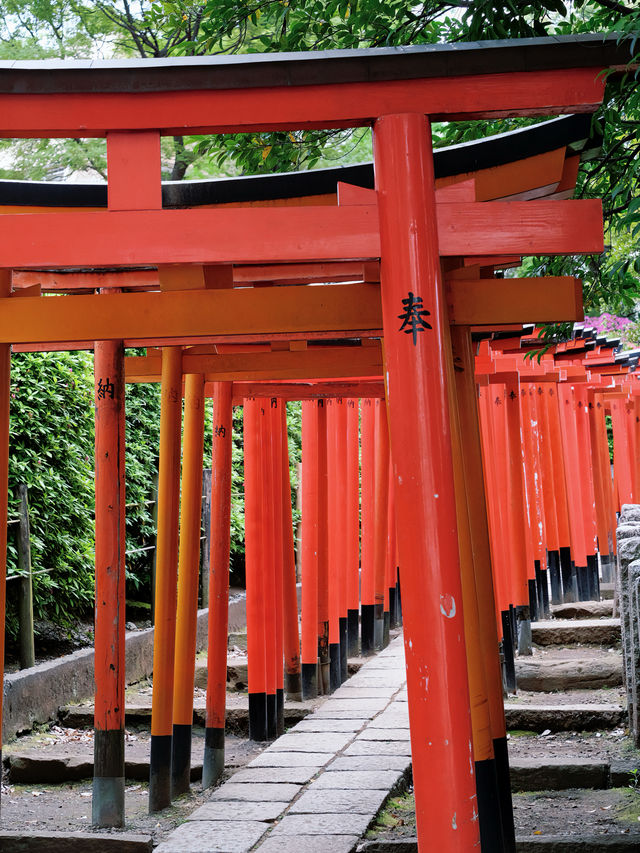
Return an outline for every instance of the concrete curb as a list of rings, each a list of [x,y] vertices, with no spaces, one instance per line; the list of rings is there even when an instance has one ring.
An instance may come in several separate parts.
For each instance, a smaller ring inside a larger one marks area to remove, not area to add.
[[[38,832],[0,831],[0,849],[5,853],[151,853],[153,846],[151,837],[129,833],[111,834],[107,833],[59,832]]]
[[[628,853],[640,850],[640,834],[635,834],[609,836],[605,835],[589,836],[571,838],[558,836],[553,836],[530,838],[516,838],[517,853]],[[395,840],[374,840],[361,842],[356,849],[360,853],[418,853],[417,837]]]
[[[18,734],[30,730],[35,723],[44,723],[57,718],[59,708],[72,702],[79,702],[93,696],[95,691],[94,678],[94,649],[83,649],[58,659],[39,664],[34,667],[5,675],[4,684],[4,712],[2,726],[2,743]],[[139,681],[150,676],[152,672],[154,628],[129,632],[126,636],[126,679],[128,683]],[[243,595],[229,603],[229,631],[239,631],[246,625],[246,603]],[[208,609],[198,611],[197,634],[197,650],[206,648]]]

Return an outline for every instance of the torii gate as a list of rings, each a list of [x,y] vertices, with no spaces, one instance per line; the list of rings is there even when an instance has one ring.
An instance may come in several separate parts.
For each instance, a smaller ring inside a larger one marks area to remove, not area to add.
[[[2,66],[2,136],[107,136],[109,212],[6,215],[0,234],[1,268],[253,263],[380,259],[386,381],[396,485],[401,560],[409,569],[403,578],[405,634],[419,837],[422,845],[449,851],[471,849],[478,841],[462,611],[449,416],[447,349],[443,321],[445,294],[439,259],[449,256],[600,251],[603,243],[598,202],[450,202],[435,206],[429,121],[594,110],[603,96],[601,69],[626,61],[626,49],[597,37],[317,54],[116,64],[92,62],[90,67]],[[122,590],[122,339],[131,337],[131,320],[140,338],[182,335],[181,322],[196,336],[234,333],[216,314],[225,302],[225,291],[17,299],[11,296],[10,274],[3,274],[0,325],[2,426],[0,471],[6,482],[9,349],[11,342],[46,342],[55,339],[96,341],[97,411],[97,577],[96,638],[111,656],[96,663],[96,707],[104,710],[103,728],[96,733],[99,805],[119,803],[122,784],[119,774],[123,720],[122,619],[112,622]],[[161,210],[159,135],[287,128],[360,126],[373,123],[377,196],[360,205],[293,209]],[[273,317],[258,316],[246,305],[238,333],[281,331]],[[345,328],[338,312],[333,325]]]

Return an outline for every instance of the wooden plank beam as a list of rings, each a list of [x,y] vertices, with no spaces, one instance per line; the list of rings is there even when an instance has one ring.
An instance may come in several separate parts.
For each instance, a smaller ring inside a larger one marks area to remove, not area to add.
[[[1,137],[101,137],[108,131],[158,130],[165,135],[223,133],[265,130],[368,126],[379,115],[408,112],[427,113],[435,120],[496,117],[519,115],[552,115],[594,111],[602,100],[605,82],[598,67],[453,77],[346,83],[338,85],[294,85],[248,89],[104,93],[0,94]]]
[[[259,288],[95,295],[56,296],[26,299],[0,298],[0,341],[18,343],[107,340],[112,339],[148,339],[227,335],[270,335],[274,333],[305,333],[317,331],[366,330],[381,328],[379,287],[373,283],[304,287]]]
[[[212,356],[195,356],[183,355],[183,373],[204,373],[206,381],[247,381],[301,379],[321,379],[345,377],[382,377],[383,368],[381,344],[365,347],[322,347],[295,352],[283,351],[216,355]],[[126,359],[126,382],[160,382],[161,364],[159,356],[143,357],[131,356]]]
[[[8,268],[174,264],[252,263],[338,260],[379,258],[380,254],[377,205],[349,206],[339,207],[259,209],[133,211],[89,213],[7,215],[0,219],[0,267]],[[601,200],[537,201],[528,202],[444,203],[437,205],[439,243],[441,256],[474,256],[599,253],[603,248]]]
[[[450,323],[454,325],[470,325],[581,321],[584,317],[582,298],[582,283],[577,279],[570,277],[543,277],[516,279],[479,279],[473,280],[459,279],[447,282],[447,299]]]
[[[244,399],[248,397],[276,397],[285,401],[297,401],[310,399],[333,398],[355,399],[362,398],[384,398],[384,383],[375,379],[352,382],[335,381],[327,382],[282,382],[278,383],[264,382],[233,382],[233,405],[241,405]],[[213,383],[205,386],[205,395],[210,396],[213,392]]]

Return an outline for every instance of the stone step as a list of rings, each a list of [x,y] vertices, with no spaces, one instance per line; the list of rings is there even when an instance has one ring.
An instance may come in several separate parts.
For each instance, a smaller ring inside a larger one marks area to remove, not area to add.
[[[32,831],[24,829],[18,831],[0,830],[0,849],[5,853],[152,853],[153,843],[151,836],[120,831],[116,833],[100,832],[66,832]]]
[[[615,584],[611,583],[608,584],[602,583],[600,585],[600,595],[603,600],[613,600],[615,595]]]
[[[23,753],[12,753],[4,758],[3,763],[8,772],[9,781],[14,784],[59,784],[92,778],[94,764],[93,755],[48,755],[33,750]],[[145,782],[149,781],[149,761],[142,759],[125,759],[125,779]],[[202,759],[192,759],[190,779],[193,782],[202,779]]]
[[[507,729],[513,730],[542,732],[548,730],[553,731],[594,731],[618,728],[625,724],[626,712],[621,705],[607,704],[519,704],[515,702],[506,702],[505,710]]]
[[[637,853],[640,848],[640,836],[636,831],[629,835],[576,835],[571,837],[561,836],[516,837],[516,853]],[[418,853],[418,839],[409,837],[396,840],[366,840],[357,846],[358,853]]]
[[[225,732],[248,737],[249,724],[248,713],[248,696],[235,696],[234,706],[226,708],[225,721]],[[68,705],[60,709],[59,716],[60,721],[65,727],[77,729],[93,728],[94,722],[94,707],[91,703],[81,705]],[[125,709],[125,726],[137,728],[149,728],[151,724],[151,704],[130,702]],[[306,702],[285,703],[284,714],[285,726],[290,727],[304,719],[317,705],[316,699]],[[205,727],[206,722],[206,708],[204,699],[196,699],[194,703],[193,726]]]
[[[590,601],[560,604],[551,606],[551,612],[554,619],[578,619],[609,618],[613,618],[613,601],[611,599],[603,601]]]
[[[627,787],[632,773],[637,767],[637,761],[610,761],[584,758],[578,761],[564,758],[553,758],[542,756],[538,758],[511,758],[509,764],[512,791],[527,791],[564,790],[576,788],[602,789]]]
[[[620,686],[623,682],[623,672],[622,659],[619,654],[602,652],[600,657],[580,657],[554,656],[550,653],[544,656],[520,657],[516,660],[516,676],[518,689],[528,691],[550,692],[583,689],[597,689]]]
[[[611,618],[607,619],[583,619],[575,621],[563,620],[543,620],[531,623],[532,639],[535,644],[541,646],[558,645],[562,646],[579,644],[586,645],[601,645],[610,646],[619,645],[621,639],[619,618]]]

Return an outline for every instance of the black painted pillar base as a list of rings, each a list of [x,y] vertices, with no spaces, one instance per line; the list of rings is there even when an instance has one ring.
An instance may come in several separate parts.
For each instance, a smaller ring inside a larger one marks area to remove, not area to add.
[[[171,771],[172,749],[172,735],[156,735],[152,734],[150,740],[150,764],[149,787],[149,813],[153,814],[171,805]]]
[[[540,601],[545,619],[550,619],[551,615],[550,607],[549,590],[548,574],[547,570],[540,568],[540,590],[541,594]]]
[[[249,693],[248,699],[249,715],[249,738],[254,741],[261,742],[267,740],[267,719],[266,692]]]
[[[531,624],[529,607],[525,605],[516,607],[517,627],[517,651],[520,656],[532,656],[532,641]]]
[[[548,566],[551,588],[551,604],[558,605],[562,603],[562,583],[560,569],[560,555],[558,550],[552,550],[548,552]]]
[[[530,618],[532,622],[538,621],[538,606],[537,585],[535,579],[528,579],[529,601]]]
[[[583,566],[575,566],[577,582],[578,598],[579,601],[585,601],[590,599],[589,580],[587,565]]]
[[[361,607],[361,655],[366,656],[372,655],[375,651],[374,635],[375,611],[375,605],[363,605]]]
[[[482,853],[504,853],[505,850],[501,812],[501,808],[495,759],[492,758],[475,762],[476,785],[481,846]]]
[[[329,687],[331,694],[340,687],[341,683],[340,670],[340,643],[330,643],[329,646],[330,670],[330,683]]]
[[[317,662],[312,664],[306,663],[301,663],[301,677],[302,697],[303,701],[309,699],[315,699],[318,695],[318,688],[317,681],[318,665]]]
[[[348,677],[348,621],[347,617],[339,617],[340,649],[340,678],[342,684]]]
[[[276,692],[276,729],[278,737],[284,734],[285,730],[284,711],[284,691],[282,688],[278,688]]]
[[[92,826],[105,827],[123,828],[125,822],[124,801],[125,778],[124,769],[124,729],[104,730],[94,729],[94,768],[92,806]]]
[[[374,646],[376,651],[381,650],[383,646],[384,616],[384,607],[383,603],[376,603],[374,607]]]
[[[390,641],[390,611],[384,611],[383,616],[383,648],[387,647]]]
[[[513,651],[515,652],[517,648],[517,620],[516,607],[510,603],[508,612],[509,614],[511,630],[511,643]]]
[[[267,735],[267,740],[275,740],[277,736],[277,708],[276,693],[266,693],[266,713]]]
[[[298,672],[285,672],[285,686],[284,688],[288,699],[295,701],[300,701],[302,697],[301,674],[299,670]]]
[[[560,558],[562,582],[563,603],[571,603],[577,601],[577,589],[573,569],[573,562],[571,558],[571,552],[569,547],[560,547]]]
[[[516,693],[516,682],[512,627],[509,611],[501,611],[503,635],[502,648],[504,657],[505,671],[505,687],[508,693]]]
[[[213,786],[223,774],[225,765],[225,733],[224,728],[219,728],[207,727],[205,730],[205,742],[203,766],[202,781],[202,788],[206,789]]]
[[[398,577],[396,585],[396,597],[397,619],[397,626],[399,627],[403,625],[402,612],[401,589],[399,573],[398,569]]]
[[[600,564],[602,576],[602,582],[608,584],[614,581],[613,567],[614,563],[614,559],[608,554],[604,555],[600,554]]]
[[[329,641],[329,622],[325,621],[321,626],[321,633],[318,640],[318,657],[319,661],[318,670],[318,692],[322,695],[328,695],[330,692],[330,664]]]
[[[394,586],[389,588],[389,603],[390,625],[390,629],[393,629],[397,627],[397,617],[396,594],[396,587]]]
[[[589,599],[595,601],[600,601],[600,587],[598,561],[596,554],[587,556],[587,571],[589,591]]]
[[[359,653],[359,610],[351,609],[347,611],[348,639],[348,657],[356,657]]]
[[[493,740],[497,780],[498,784],[505,853],[516,853],[516,841],[513,810],[507,740],[505,736]]]
[[[190,787],[191,753],[192,725],[174,724],[173,729],[172,758],[172,774],[171,778],[172,798],[189,791]]]

